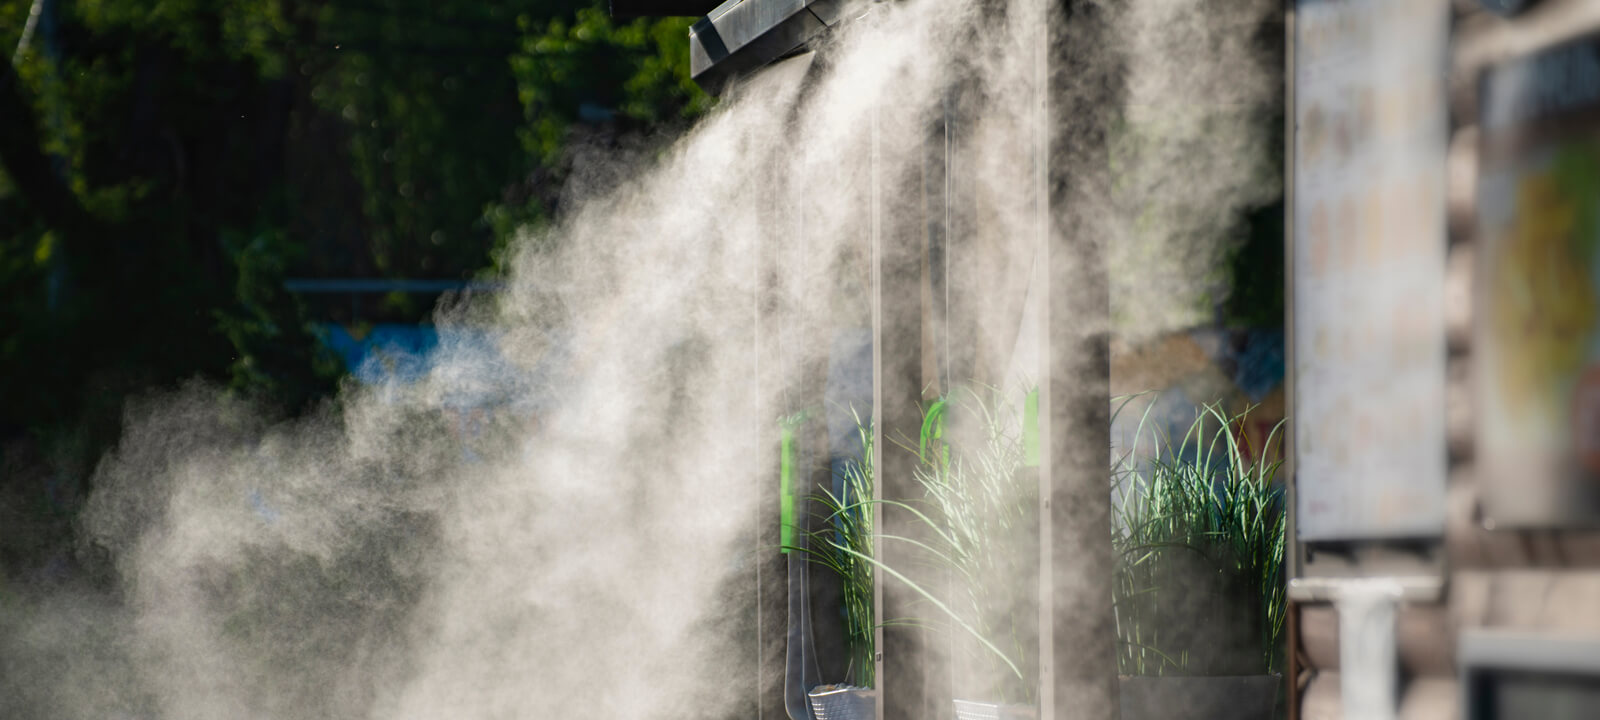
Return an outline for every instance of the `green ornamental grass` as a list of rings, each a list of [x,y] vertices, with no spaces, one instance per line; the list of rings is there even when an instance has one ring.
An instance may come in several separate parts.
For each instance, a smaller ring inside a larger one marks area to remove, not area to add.
[[[1284,563],[1286,517],[1282,487],[1275,482],[1282,461],[1266,459],[1283,423],[1274,428],[1260,449],[1242,446],[1236,434],[1248,414],[1227,415],[1217,404],[1207,404],[1177,442],[1148,427],[1149,410],[1140,421],[1133,445],[1112,470],[1117,497],[1113,533],[1116,564],[1113,592],[1119,643],[1119,672],[1128,675],[1234,675],[1278,672],[1283,662],[1282,634],[1286,610]]]
[[[872,465],[873,437],[870,421],[864,421],[851,409],[862,448],[861,456],[845,464],[842,473],[842,495],[825,490],[813,497],[825,514],[822,530],[806,532],[809,541],[804,548],[789,548],[807,553],[811,560],[833,572],[840,580],[844,620],[845,641],[848,658],[847,682],[860,687],[872,687],[874,683],[874,635],[875,623],[873,601],[873,514],[871,510],[873,494],[873,472]]]
[[[873,579],[877,570],[912,590],[930,616],[884,620],[889,625],[916,624],[957,640],[965,666],[986,676],[1000,701],[1029,702],[1033,695],[1036,597],[1036,552],[1027,551],[1037,536],[1037,476],[1024,468],[1024,442],[1000,390],[969,388],[926,407],[919,439],[895,443],[918,457],[915,474],[924,496],[906,501],[873,500],[872,427],[855,415],[863,455],[844,466],[841,497],[826,491],[815,497],[827,517],[801,551],[839,577],[842,588],[851,684],[873,687],[874,646]],[[1247,675],[1281,671],[1283,659],[1285,519],[1282,488],[1274,483],[1281,461],[1265,459],[1283,424],[1273,429],[1262,448],[1245,448],[1235,435],[1248,414],[1229,415],[1215,404],[1203,406],[1186,432],[1175,441],[1149,426],[1149,409],[1139,423],[1134,445],[1112,462],[1114,578],[1112,592],[1119,648],[1118,672],[1125,675]],[[890,568],[873,555],[876,540],[911,544],[925,560],[919,568]],[[913,520],[917,538],[881,534],[872,526],[874,504]],[[1138,395],[1120,398],[1119,413]],[[952,421],[961,431],[947,436]]]

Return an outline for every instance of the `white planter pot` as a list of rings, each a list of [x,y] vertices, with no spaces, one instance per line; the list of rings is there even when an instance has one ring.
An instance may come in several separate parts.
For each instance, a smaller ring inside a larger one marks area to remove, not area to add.
[[[957,720],[1036,720],[1038,716],[1037,710],[1030,706],[1003,705],[991,703],[962,700],[955,700],[955,711]]]
[[[807,694],[816,720],[876,720],[876,691],[864,688],[834,686],[830,689],[815,689]]]

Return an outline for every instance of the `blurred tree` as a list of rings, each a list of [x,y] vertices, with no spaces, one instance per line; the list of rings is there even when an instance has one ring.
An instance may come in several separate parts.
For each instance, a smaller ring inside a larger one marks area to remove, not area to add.
[[[607,3],[594,3],[571,14],[548,16],[527,12],[518,16],[519,41],[509,59],[523,113],[518,135],[531,163],[521,181],[507,187],[501,202],[489,207],[484,216],[502,244],[516,227],[543,225],[557,209],[560,190],[570,172],[574,142],[614,149],[618,140],[655,132],[657,141],[669,140],[690,121],[708,111],[714,101],[689,78],[689,19],[636,19],[619,25],[603,10]]]
[[[119,433],[124,397],[198,376],[216,379],[292,413],[330,392],[336,368],[314,339],[307,320],[347,319],[339,308],[312,310],[282,287],[289,276],[467,278],[491,266],[494,248],[520,224],[549,217],[568,141],[580,126],[607,136],[649,132],[705,110],[710,101],[688,80],[687,19],[611,22],[599,0],[35,0],[0,0],[0,336],[0,526],[22,527],[17,518],[54,517],[49,532],[66,533],[95,458]],[[428,297],[395,295],[374,310],[399,320],[426,320]],[[27,554],[0,540],[0,567],[14,567]]]

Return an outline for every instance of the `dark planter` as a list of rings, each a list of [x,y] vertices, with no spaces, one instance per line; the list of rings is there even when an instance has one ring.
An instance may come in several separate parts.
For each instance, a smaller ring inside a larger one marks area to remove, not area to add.
[[[1283,678],[1278,675],[1253,675],[1249,676],[1123,676],[1120,680],[1121,720],[1273,720],[1277,697]]]
[[[1145,637],[1159,637],[1159,650],[1173,657],[1184,657],[1187,668],[1200,669],[1209,676],[1243,677],[1259,672],[1264,666],[1262,635],[1263,612],[1261,593],[1248,572],[1221,564],[1205,553],[1186,547],[1166,547],[1155,551],[1142,568],[1124,568],[1130,575],[1132,587],[1123,589],[1118,619],[1141,631]],[[1147,668],[1121,663],[1120,669],[1136,676],[1157,675],[1165,677],[1176,668],[1168,665],[1165,673],[1158,671],[1165,664],[1146,658]]]
[[[1277,696],[1283,678],[1277,675],[1203,677],[1185,676],[1124,676],[1120,678],[1120,720],[1273,720]],[[1039,716],[1036,708],[955,700],[956,720],[1034,720]]]

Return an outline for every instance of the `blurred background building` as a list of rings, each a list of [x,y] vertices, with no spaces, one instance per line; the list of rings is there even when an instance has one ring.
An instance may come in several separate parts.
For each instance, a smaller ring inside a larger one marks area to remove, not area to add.
[[[1299,718],[1575,718],[1592,716],[1600,698],[1600,584],[1599,485],[1590,459],[1596,436],[1590,374],[1595,362],[1595,218],[1600,76],[1600,5],[1590,2],[1323,2],[1300,0],[1291,15],[1291,407],[1296,504],[1292,626],[1294,710]]]

